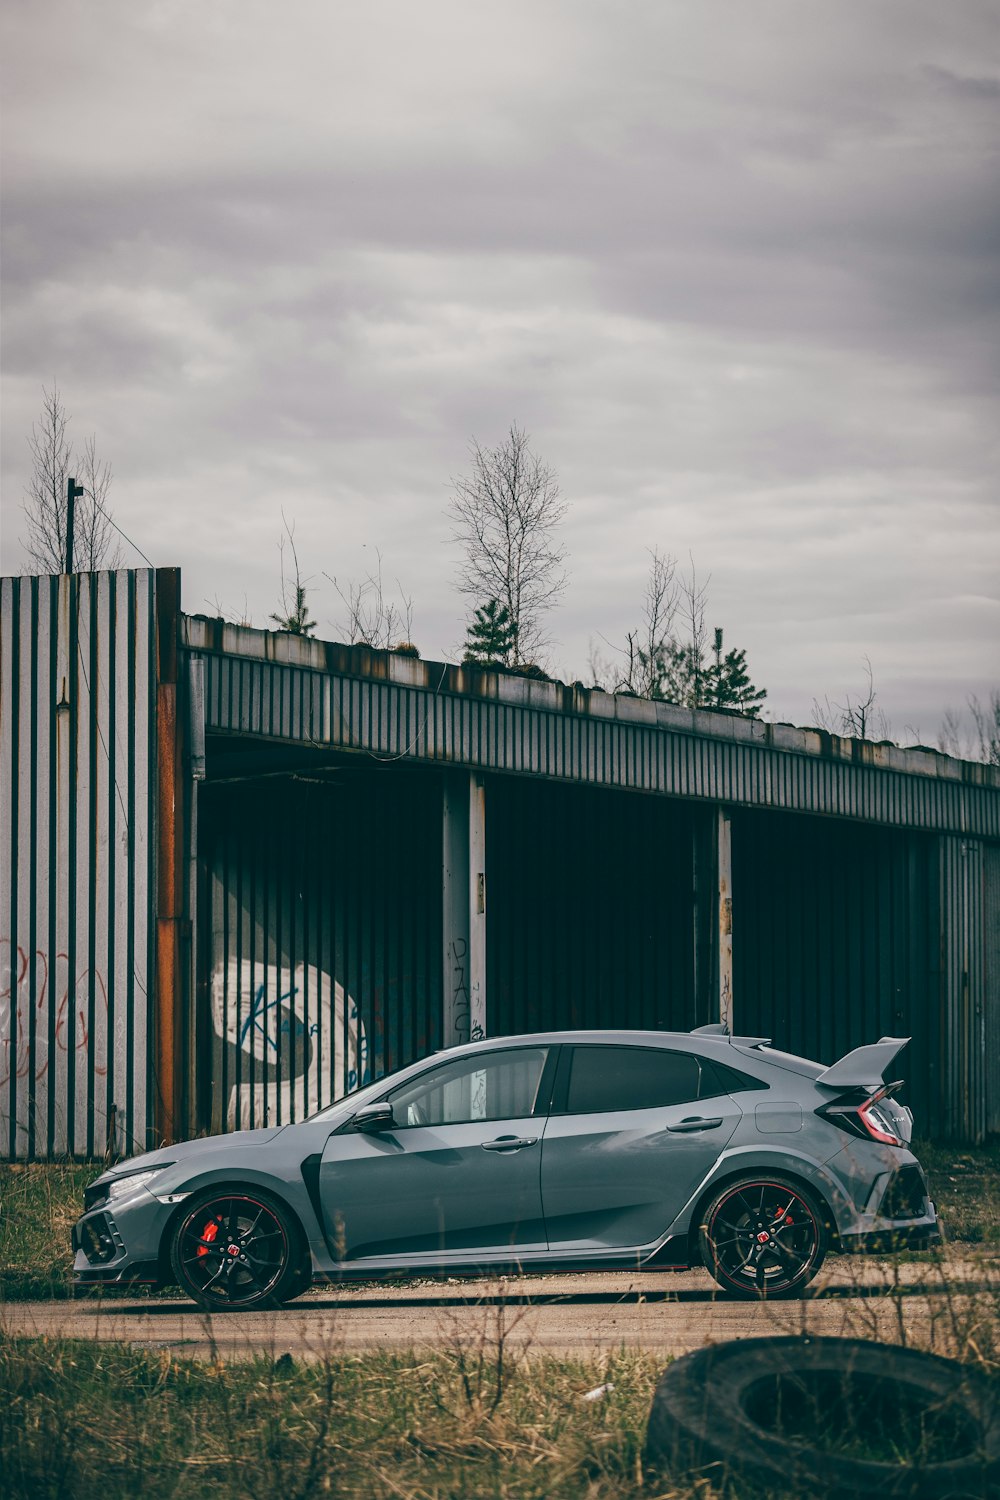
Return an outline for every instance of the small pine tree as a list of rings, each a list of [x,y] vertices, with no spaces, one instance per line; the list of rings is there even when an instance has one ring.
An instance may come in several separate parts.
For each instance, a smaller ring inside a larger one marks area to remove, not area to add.
[[[492,598],[484,605],[475,610],[475,617],[467,631],[466,647],[463,659],[465,663],[488,667],[509,666],[513,655],[517,637],[516,627],[507,606]]]
[[[747,669],[745,649],[734,649],[723,655],[723,630],[717,627],[714,633],[714,663],[705,674],[707,690],[704,697],[704,707],[724,709],[729,708],[751,717],[755,716],[767,695],[766,690],[757,688],[752,682]]]
[[[306,591],[304,585],[296,584],[295,589],[295,606],[288,614],[283,616],[273,612],[269,618],[276,624],[279,630],[296,635],[307,636],[315,629],[316,622],[310,619],[306,599]]]

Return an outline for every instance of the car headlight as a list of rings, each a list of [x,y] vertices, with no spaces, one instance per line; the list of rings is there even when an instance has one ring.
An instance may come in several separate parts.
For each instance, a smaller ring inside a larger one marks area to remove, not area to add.
[[[139,1188],[148,1185],[164,1168],[167,1164],[129,1174],[113,1179],[106,1186],[108,1201],[120,1200],[130,1195]]]

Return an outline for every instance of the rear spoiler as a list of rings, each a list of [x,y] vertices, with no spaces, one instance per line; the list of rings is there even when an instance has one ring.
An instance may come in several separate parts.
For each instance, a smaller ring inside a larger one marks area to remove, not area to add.
[[[876,1089],[882,1086],[884,1074],[897,1056],[908,1043],[910,1038],[883,1037],[877,1043],[865,1045],[855,1049],[819,1074],[814,1080],[816,1084],[838,1088],[860,1087],[867,1089]]]

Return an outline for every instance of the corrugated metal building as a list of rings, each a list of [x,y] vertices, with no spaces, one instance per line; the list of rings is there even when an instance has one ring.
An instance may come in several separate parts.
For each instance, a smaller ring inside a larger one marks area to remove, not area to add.
[[[824,1061],[880,1034],[912,1034],[907,1084],[924,1133],[976,1141],[1000,1129],[1000,772],[945,757],[583,689],[245,629],[181,614],[176,570],[3,580],[0,670],[0,785],[5,813],[0,850],[0,1154],[22,1157],[132,1149],[176,1134],[299,1118],[360,1081],[466,1037],[561,1025],[691,1027],[717,1018]]]

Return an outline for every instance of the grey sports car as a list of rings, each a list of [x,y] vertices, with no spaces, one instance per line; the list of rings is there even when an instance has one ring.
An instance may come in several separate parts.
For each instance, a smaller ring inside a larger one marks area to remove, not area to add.
[[[616,1268],[678,1270],[702,1264],[727,1292],[742,1297],[798,1295],[815,1274],[827,1253],[923,1247],[939,1240],[938,1225],[921,1167],[908,1148],[912,1119],[883,1078],[906,1040],[888,1039],[856,1049],[829,1068],[774,1049],[766,1039],[731,1036],[719,1025],[688,1033],[589,1031],[492,1038],[436,1054],[371,1084],[300,1123],[200,1139],[145,1154],[106,1170],[85,1192],[85,1212],[73,1230],[76,1284],[175,1283],[205,1308],[242,1310],[282,1304],[316,1283],[394,1275]]]

